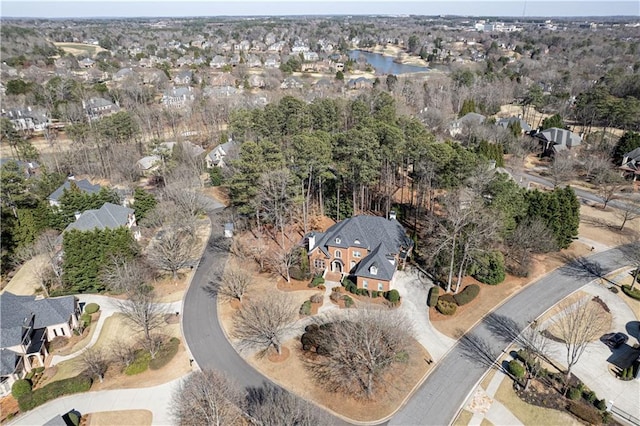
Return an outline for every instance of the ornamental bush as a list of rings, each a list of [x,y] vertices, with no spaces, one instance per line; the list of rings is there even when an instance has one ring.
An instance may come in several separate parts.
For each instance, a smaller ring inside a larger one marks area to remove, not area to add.
[[[496,285],[504,281],[505,277],[505,266],[504,257],[500,251],[493,251],[482,256],[470,267],[470,275],[479,281],[486,284],[492,285]]]
[[[32,385],[30,381],[25,379],[21,379],[14,382],[12,386],[11,392],[14,398],[18,399],[25,395],[30,394],[32,390]]]
[[[319,294],[315,294],[310,297],[310,302],[313,303],[321,303],[323,300],[323,294],[317,293]]]
[[[458,306],[462,306],[469,303],[478,296],[480,291],[480,287],[476,284],[472,284],[467,286],[459,293],[453,296]]]
[[[387,292],[386,296],[387,300],[393,304],[395,304],[399,302],[400,300],[400,296],[398,291],[394,289],[393,289],[388,292]]]
[[[84,309],[85,313],[90,315],[99,311],[100,307],[97,303],[90,303],[86,305]]]
[[[438,311],[444,315],[454,315],[457,309],[457,304],[454,302],[449,301],[446,299],[442,297],[441,296],[437,302],[436,307]]]
[[[311,302],[310,300],[306,300],[302,305],[299,312],[302,316],[303,315],[307,316],[311,314]]]
[[[509,362],[509,372],[515,377],[519,379],[520,378],[524,377],[525,371],[525,369],[523,365],[518,361],[514,359]]]
[[[435,307],[437,304],[438,299],[439,295],[439,287],[435,286],[430,289],[430,290],[427,303],[429,307]]]
[[[596,401],[594,405],[598,410],[602,411],[606,410],[606,403],[605,399],[600,399]]]
[[[85,328],[89,326],[91,323],[91,315],[84,313],[86,314],[84,314],[80,316],[80,320]]]
[[[622,288],[623,293],[624,293],[628,296],[636,300],[640,300],[640,289],[638,288],[630,289],[632,288],[628,285],[623,285]]]
[[[576,401],[580,399],[582,395],[582,392],[577,388],[570,388],[568,392],[568,396],[570,400]]]
[[[320,285],[325,283],[325,279],[321,276],[315,276],[312,280],[310,286],[312,287],[316,287]]]
[[[345,302],[345,307],[349,308],[350,307],[354,304],[353,300],[350,296],[346,295],[344,295],[343,298],[344,304]]]

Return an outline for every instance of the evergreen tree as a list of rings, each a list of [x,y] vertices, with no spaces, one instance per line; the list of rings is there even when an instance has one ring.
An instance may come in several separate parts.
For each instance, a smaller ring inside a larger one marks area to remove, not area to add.
[[[555,115],[545,118],[542,122],[542,129],[557,128],[563,129],[566,127],[562,118],[559,114],[555,114]]]
[[[462,117],[471,112],[476,112],[476,108],[475,101],[472,99],[466,99],[468,100],[464,100],[463,104],[459,113],[459,117]]]
[[[116,255],[125,259],[132,259],[137,253],[136,244],[128,228],[121,227],[116,229],[106,229],[84,232],[74,229],[65,233],[63,239],[63,249],[64,253],[62,266],[63,272],[62,278],[65,291],[73,293],[96,292],[105,291],[105,284],[101,282],[100,277],[101,272],[110,257]]]
[[[136,188],[134,192],[134,202],[132,206],[135,212],[136,220],[138,221],[143,219],[149,211],[153,209],[157,205],[157,201],[153,194],[141,188]]]

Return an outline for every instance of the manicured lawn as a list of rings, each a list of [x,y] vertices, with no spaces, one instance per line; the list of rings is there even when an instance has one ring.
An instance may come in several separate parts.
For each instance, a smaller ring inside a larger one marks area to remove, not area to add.
[[[456,418],[452,424],[452,426],[467,426],[471,420],[473,416],[473,413],[467,410],[462,410]]]

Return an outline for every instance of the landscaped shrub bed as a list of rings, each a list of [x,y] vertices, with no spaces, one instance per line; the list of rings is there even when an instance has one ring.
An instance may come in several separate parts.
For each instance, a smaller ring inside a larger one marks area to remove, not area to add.
[[[397,304],[400,300],[400,296],[398,291],[394,289],[392,289],[385,294],[385,298],[392,304]]]
[[[321,294],[315,294],[310,297],[310,302],[313,303],[321,303],[323,300],[324,296]]]
[[[640,300],[640,288],[636,288],[632,289],[629,285],[623,285],[622,287],[622,291],[628,296],[634,299],[639,300]]]
[[[472,284],[467,286],[459,293],[453,296],[458,306],[462,306],[470,302],[477,297],[480,291],[480,287],[476,284]]]
[[[148,365],[150,369],[155,370],[160,369],[166,365],[174,358],[178,351],[180,343],[180,339],[173,337],[163,344],[159,352],[157,353],[155,358],[150,360]]]
[[[508,365],[509,367],[509,372],[515,377],[519,379],[525,376],[525,367],[518,361],[514,359],[510,361]]]
[[[90,315],[99,311],[100,307],[97,303],[90,303],[86,305],[84,309],[85,313]]]
[[[457,309],[457,305],[455,301],[451,295],[444,295],[439,297],[436,307],[437,310],[444,315],[454,315]],[[451,296],[447,297],[444,296]]]
[[[139,374],[147,370],[148,367],[151,360],[151,357],[148,351],[144,350],[138,350],[136,353],[135,360],[123,370],[126,375],[134,375]]]
[[[354,302],[353,300],[350,296],[346,295],[344,295],[342,299],[343,299],[345,306],[346,307],[348,308],[352,306]]]
[[[86,313],[81,315],[80,320],[83,324],[84,329],[85,328],[88,327],[91,323],[91,315]]]
[[[91,378],[84,374],[78,376],[53,382],[52,382],[41,388],[37,389],[30,393],[24,395],[17,400],[21,411],[27,411],[58,397],[65,395],[77,393],[86,392],[90,390],[92,383]]]
[[[311,302],[310,300],[306,300],[302,305],[299,312],[302,315],[307,316],[311,314]]]
[[[325,279],[321,276],[315,276],[309,285],[311,287],[316,287],[325,283]]]
[[[603,423],[603,419],[601,413],[596,409],[578,401],[569,401],[567,405],[567,410],[574,415],[590,424],[594,424],[595,425]]]

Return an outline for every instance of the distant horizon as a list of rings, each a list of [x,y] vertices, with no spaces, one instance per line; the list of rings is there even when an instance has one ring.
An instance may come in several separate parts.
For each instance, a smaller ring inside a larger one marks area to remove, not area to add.
[[[249,1],[224,1],[220,0],[179,2],[162,0],[156,1],[89,0],[81,1],[51,0],[47,1],[0,1],[0,17],[4,19],[145,19],[238,17],[236,18],[327,16],[369,16],[373,15],[392,16],[412,15],[417,16],[487,17],[506,18],[583,18],[640,17],[640,2],[622,0],[580,1],[568,0],[556,2],[544,0],[530,0],[508,1],[497,0],[471,1],[466,0],[432,1],[405,0],[400,2],[354,0],[342,2],[335,1],[323,2],[319,0]]]

